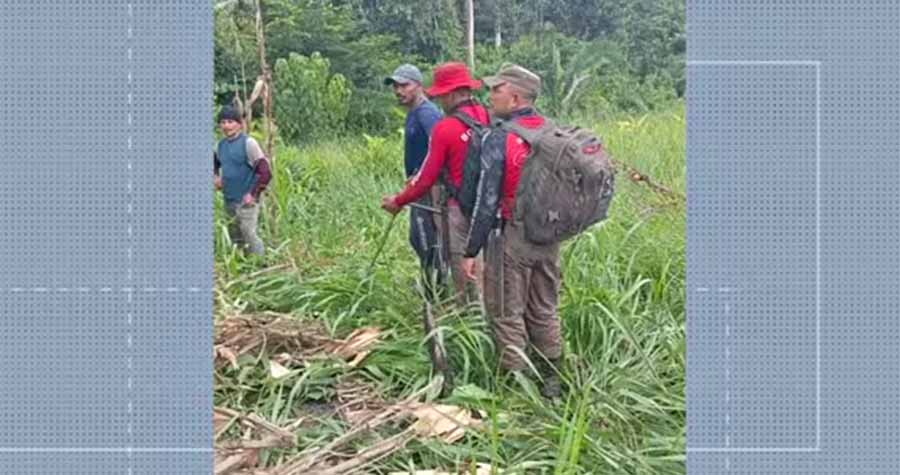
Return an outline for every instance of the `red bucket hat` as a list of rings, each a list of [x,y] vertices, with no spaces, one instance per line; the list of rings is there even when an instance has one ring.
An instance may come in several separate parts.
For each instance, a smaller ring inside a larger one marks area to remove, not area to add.
[[[482,81],[473,79],[470,74],[468,67],[463,63],[455,62],[451,62],[438,66],[434,71],[434,78],[432,86],[425,91],[427,95],[434,97],[447,94],[457,89],[463,88],[478,89],[482,87]]]

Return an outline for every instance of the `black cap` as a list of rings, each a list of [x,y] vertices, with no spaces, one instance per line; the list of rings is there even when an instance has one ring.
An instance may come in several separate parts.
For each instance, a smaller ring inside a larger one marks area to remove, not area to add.
[[[236,107],[232,106],[225,106],[221,111],[219,117],[220,122],[224,120],[230,120],[238,122],[242,122],[242,117],[240,113]]]

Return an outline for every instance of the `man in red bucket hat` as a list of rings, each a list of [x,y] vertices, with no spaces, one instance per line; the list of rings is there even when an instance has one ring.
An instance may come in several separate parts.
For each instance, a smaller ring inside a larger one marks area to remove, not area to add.
[[[425,92],[439,102],[447,115],[433,127],[428,153],[418,173],[409,182],[404,190],[397,194],[383,197],[382,206],[386,211],[395,214],[408,204],[422,198],[440,179],[448,190],[458,190],[462,183],[464,165],[472,133],[469,127],[461,118],[451,116],[455,113],[461,113],[482,124],[489,125],[490,117],[486,108],[474,99],[472,90],[482,88],[482,82],[472,78],[467,65],[457,62],[450,62],[438,66],[434,71],[433,85]],[[457,302],[464,304],[475,302],[481,297],[481,264],[479,256],[474,272],[477,278],[469,281],[461,268],[470,224],[460,209],[459,203],[451,194],[446,201],[444,222],[449,235],[449,248],[451,272],[456,290]]]

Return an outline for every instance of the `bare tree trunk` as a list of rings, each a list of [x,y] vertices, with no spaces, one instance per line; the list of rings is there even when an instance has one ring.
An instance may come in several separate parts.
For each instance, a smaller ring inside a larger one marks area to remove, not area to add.
[[[274,160],[274,121],[272,107],[272,97],[273,93],[271,69],[267,61],[266,46],[262,7],[262,0],[256,0],[256,29],[258,52],[260,59],[260,64],[261,72],[260,79],[262,82],[262,94],[264,109],[264,114],[266,118],[266,128],[267,134],[266,153],[270,160]]]
[[[467,26],[467,38],[468,58],[468,62],[470,69],[474,70],[475,66],[475,56],[474,33],[474,0],[467,0],[467,15],[468,19]]]
[[[497,3],[495,14],[495,47],[499,49],[502,47],[502,28],[501,13],[499,3]]]
[[[255,0],[256,10],[256,26],[257,46],[260,63],[261,73],[248,106],[248,110],[252,108],[252,104],[260,93],[262,98],[266,127],[266,136],[265,153],[269,160],[272,177],[272,182],[268,188],[268,194],[274,198],[275,194],[274,182],[276,178],[275,169],[275,152],[274,141],[277,129],[274,119],[273,102],[274,92],[271,69],[267,61],[265,32],[264,31],[263,11],[262,0]],[[274,234],[276,224],[275,205],[277,201],[273,199],[272,205],[265,207],[269,212],[269,224]]]
[[[240,97],[241,111],[243,111],[243,105],[247,100],[248,98],[246,89],[247,85],[246,70],[243,52],[238,34],[239,34],[239,26],[234,14],[231,18],[234,31],[235,50],[240,60],[241,66],[241,78],[240,87],[236,89],[235,95]],[[235,74],[234,81],[236,86],[239,85]]]

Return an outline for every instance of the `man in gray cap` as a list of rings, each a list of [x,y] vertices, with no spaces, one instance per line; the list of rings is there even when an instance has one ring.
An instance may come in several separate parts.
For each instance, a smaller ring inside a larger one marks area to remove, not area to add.
[[[406,177],[408,181],[417,174],[428,152],[431,132],[434,126],[442,117],[442,113],[435,104],[428,100],[424,92],[422,74],[416,66],[409,64],[403,64],[395,69],[391,76],[384,78],[384,84],[392,86],[399,104],[407,110],[406,122],[404,132],[404,162]],[[417,202],[420,206],[411,206],[410,219],[410,243],[418,256],[425,276],[427,297],[431,298],[435,288],[442,288],[446,275],[446,258],[441,251],[436,217],[427,209],[435,207],[438,202],[439,192],[436,188]]]
[[[518,65],[504,65],[497,74],[483,79],[490,88],[490,99],[494,115],[507,122],[509,126],[496,127],[483,144],[481,157],[483,165],[478,197],[466,246],[463,268],[469,278],[475,278],[475,257],[484,247],[484,298],[486,310],[490,316],[501,367],[508,371],[525,371],[529,366],[523,356],[530,348],[534,350],[532,361],[538,369],[543,383],[541,391],[546,398],[558,398],[561,393],[560,373],[562,360],[562,341],[558,305],[561,278],[559,244],[539,245],[526,240],[522,224],[514,216],[517,193],[520,179],[524,165],[531,152],[531,146],[522,136],[533,136],[550,123],[535,110],[534,103],[540,91],[541,80],[538,75]]]

